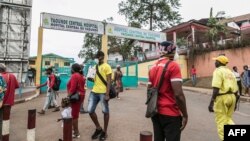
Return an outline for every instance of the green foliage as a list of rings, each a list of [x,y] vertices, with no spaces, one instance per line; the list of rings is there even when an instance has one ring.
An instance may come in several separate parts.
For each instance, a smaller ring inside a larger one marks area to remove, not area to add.
[[[177,38],[176,42],[177,46],[184,46],[182,45],[187,46],[187,40],[183,37],[181,38]]]
[[[217,45],[217,42],[219,38],[219,33],[223,33],[226,34],[226,27],[225,25],[220,23],[217,18],[218,17],[214,17],[213,14],[213,10],[211,7],[210,13],[210,17],[208,21],[207,26],[211,27],[210,28],[208,32],[208,35],[211,40],[211,41],[215,42],[215,45]]]
[[[84,62],[86,62],[89,60],[94,59],[94,56],[97,51],[101,49],[101,35],[92,34],[86,33],[84,39],[84,44],[78,55],[79,58],[84,58]],[[117,52],[122,55],[124,61],[128,59],[131,53],[131,49],[134,47],[133,44],[134,40],[128,39],[123,39],[115,37],[109,36],[108,39],[108,46],[109,48],[108,53],[113,53]],[[134,27],[140,28],[141,27],[140,23],[133,21],[129,23],[129,26]],[[104,22],[111,22],[113,21],[113,18],[111,17],[106,19],[108,20],[106,21],[105,19]]]
[[[121,15],[125,15],[126,19],[130,22],[135,22],[140,23],[145,26],[149,26],[150,30],[157,29],[163,29],[169,26],[172,26],[180,22],[181,18],[179,12],[177,11],[180,6],[180,0],[123,0],[119,5],[119,12]]]
[[[101,36],[99,35],[87,33],[88,34],[85,34],[84,40],[84,44],[78,55],[79,58],[84,58],[84,62],[88,62],[86,61],[93,59],[96,52],[101,49]]]
[[[125,39],[122,44],[120,48],[119,52],[123,57],[123,61],[128,60],[130,55],[131,55],[131,50],[134,46],[133,45],[134,40],[129,39]]]

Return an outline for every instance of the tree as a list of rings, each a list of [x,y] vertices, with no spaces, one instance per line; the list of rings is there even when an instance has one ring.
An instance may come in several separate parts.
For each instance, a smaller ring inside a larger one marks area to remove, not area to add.
[[[84,44],[78,55],[79,58],[84,58],[84,62],[87,62],[88,60],[93,59],[96,52],[101,49],[101,36],[99,35],[87,33],[88,34],[85,34],[84,40]]]
[[[101,50],[101,35],[91,34],[92,33],[88,33],[86,34],[85,35],[84,40],[84,44],[78,55],[79,58],[84,58],[84,62],[87,62],[89,60],[94,59],[94,56],[98,50]],[[104,22],[111,21],[109,22],[113,21],[113,17],[110,17],[105,20],[102,21]],[[113,43],[115,42],[114,39],[111,39],[112,44]],[[110,39],[108,40],[110,41]],[[110,44],[110,42],[108,43]]]
[[[223,24],[219,22],[218,17],[219,13],[218,12],[214,18],[213,13],[213,8],[211,8],[210,11],[210,17],[207,24],[210,28],[208,32],[208,35],[209,37],[215,44],[217,47],[217,42],[219,38],[219,34],[222,33],[226,33],[226,26]]]
[[[121,15],[125,15],[126,19],[130,22],[135,22],[140,23],[145,26],[149,26],[150,31],[151,30],[158,29],[163,29],[169,26],[172,26],[180,22],[181,18],[179,12],[177,11],[180,6],[179,0],[123,0],[119,5],[119,12]]]
[[[91,34],[87,33],[84,38],[84,44],[81,50],[78,55],[79,58],[84,58],[84,62],[86,62],[89,60],[94,58],[94,54],[99,50],[101,49],[101,36],[99,35]],[[130,54],[131,54],[131,50],[134,46],[133,47],[134,40],[132,39],[123,39],[115,37],[109,36],[108,41],[108,46],[109,48],[108,53],[112,53],[117,52],[122,55],[124,61],[128,59]],[[136,22],[133,22],[129,23],[129,26],[134,27],[140,28],[141,27],[140,23]],[[111,22],[113,21],[113,18],[111,17],[106,19],[108,20],[106,21],[105,19],[104,22]]]

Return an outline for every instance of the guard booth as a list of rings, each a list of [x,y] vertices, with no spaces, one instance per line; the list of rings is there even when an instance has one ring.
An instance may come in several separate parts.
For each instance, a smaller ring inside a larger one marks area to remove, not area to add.
[[[111,67],[113,71],[112,78],[113,80],[114,76],[114,73],[116,69],[116,66],[119,65],[121,66],[121,70],[123,74],[122,80],[124,89],[125,88],[133,88],[138,87],[138,62],[132,61],[108,61],[108,63]],[[94,67],[96,65],[94,61],[90,60],[85,64],[84,71],[85,76],[87,76],[88,71],[89,67]],[[94,83],[90,81],[87,81],[87,88],[91,88],[90,89],[93,87]]]

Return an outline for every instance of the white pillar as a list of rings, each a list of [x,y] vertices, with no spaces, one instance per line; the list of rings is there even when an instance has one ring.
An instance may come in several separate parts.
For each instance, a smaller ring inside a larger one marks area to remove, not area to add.
[[[174,30],[173,35],[173,41],[175,45],[176,43],[176,32]]]
[[[191,26],[192,34],[192,42],[195,43],[195,30],[194,26]]]

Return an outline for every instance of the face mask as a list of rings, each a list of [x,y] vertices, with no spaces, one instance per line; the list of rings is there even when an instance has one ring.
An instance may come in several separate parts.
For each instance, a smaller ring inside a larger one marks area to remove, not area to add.
[[[94,59],[95,63],[98,64],[99,64],[99,59]]]

